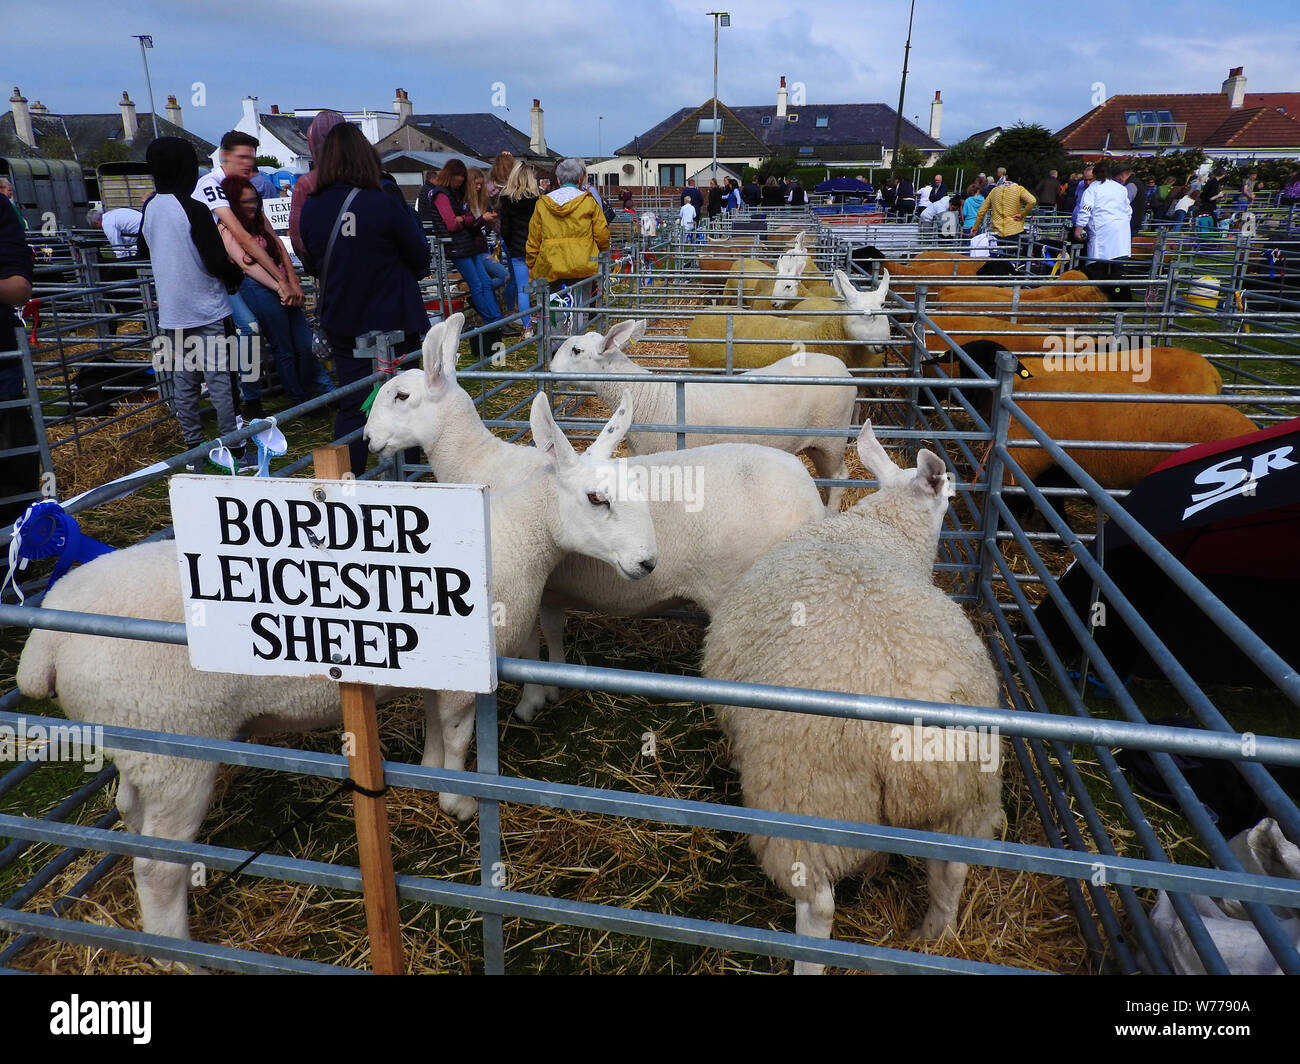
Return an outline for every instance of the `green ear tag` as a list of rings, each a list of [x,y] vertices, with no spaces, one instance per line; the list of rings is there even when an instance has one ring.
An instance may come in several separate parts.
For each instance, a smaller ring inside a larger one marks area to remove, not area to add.
[[[368,397],[363,403],[360,409],[362,414],[368,416],[369,412],[383,385],[383,381],[376,384]]]

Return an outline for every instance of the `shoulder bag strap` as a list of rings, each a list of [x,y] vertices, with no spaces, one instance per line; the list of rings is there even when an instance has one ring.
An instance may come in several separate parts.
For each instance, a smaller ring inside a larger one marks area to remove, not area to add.
[[[343,218],[360,189],[352,188],[342,204],[331,233],[324,256],[319,282],[318,302],[322,299],[328,275],[328,266],[334,245],[340,231]]]

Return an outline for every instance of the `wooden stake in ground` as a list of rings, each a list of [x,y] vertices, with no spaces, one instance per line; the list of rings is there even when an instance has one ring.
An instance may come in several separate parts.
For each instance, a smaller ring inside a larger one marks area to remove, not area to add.
[[[374,973],[389,975],[404,974],[404,964],[385,796],[372,797],[354,790],[353,801],[372,967]],[[349,758],[349,772],[352,780],[367,791],[378,792],[384,789],[373,686],[368,684],[340,683],[344,730],[355,738]],[[316,479],[341,480],[350,472],[349,449],[341,444],[314,449],[313,456]]]

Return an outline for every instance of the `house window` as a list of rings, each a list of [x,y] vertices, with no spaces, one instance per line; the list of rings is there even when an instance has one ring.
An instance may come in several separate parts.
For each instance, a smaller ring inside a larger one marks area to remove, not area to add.
[[[761,125],[770,125],[772,120],[772,115],[765,115],[761,117],[760,122]]]
[[[697,124],[697,134],[711,134],[715,132],[722,134],[722,119],[704,118],[700,118]]]
[[[791,113],[787,115],[788,122],[792,123],[797,122],[799,117],[797,113]]]
[[[815,124],[817,128],[827,128],[829,123],[829,115],[818,115]]]
[[[799,149],[799,155],[811,155],[813,152],[813,148],[810,146],[806,146]]]
[[[620,175],[617,173],[608,173],[604,175],[604,185],[611,186],[617,187],[620,183]]]
[[[685,164],[659,164],[659,186],[674,186],[679,187],[685,185]]]

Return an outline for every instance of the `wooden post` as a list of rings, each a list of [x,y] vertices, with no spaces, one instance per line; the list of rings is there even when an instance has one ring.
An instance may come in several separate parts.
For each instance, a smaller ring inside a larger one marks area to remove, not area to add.
[[[372,797],[353,791],[354,810],[372,967],[375,974],[396,975],[405,973],[385,796]],[[355,738],[349,758],[349,774],[359,786],[371,791],[380,791],[384,788],[373,686],[368,684],[340,683],[344,730]],[[341,480],[351,471],[348,448],[342,444],[314,449],[313,456],[316,479]]]

